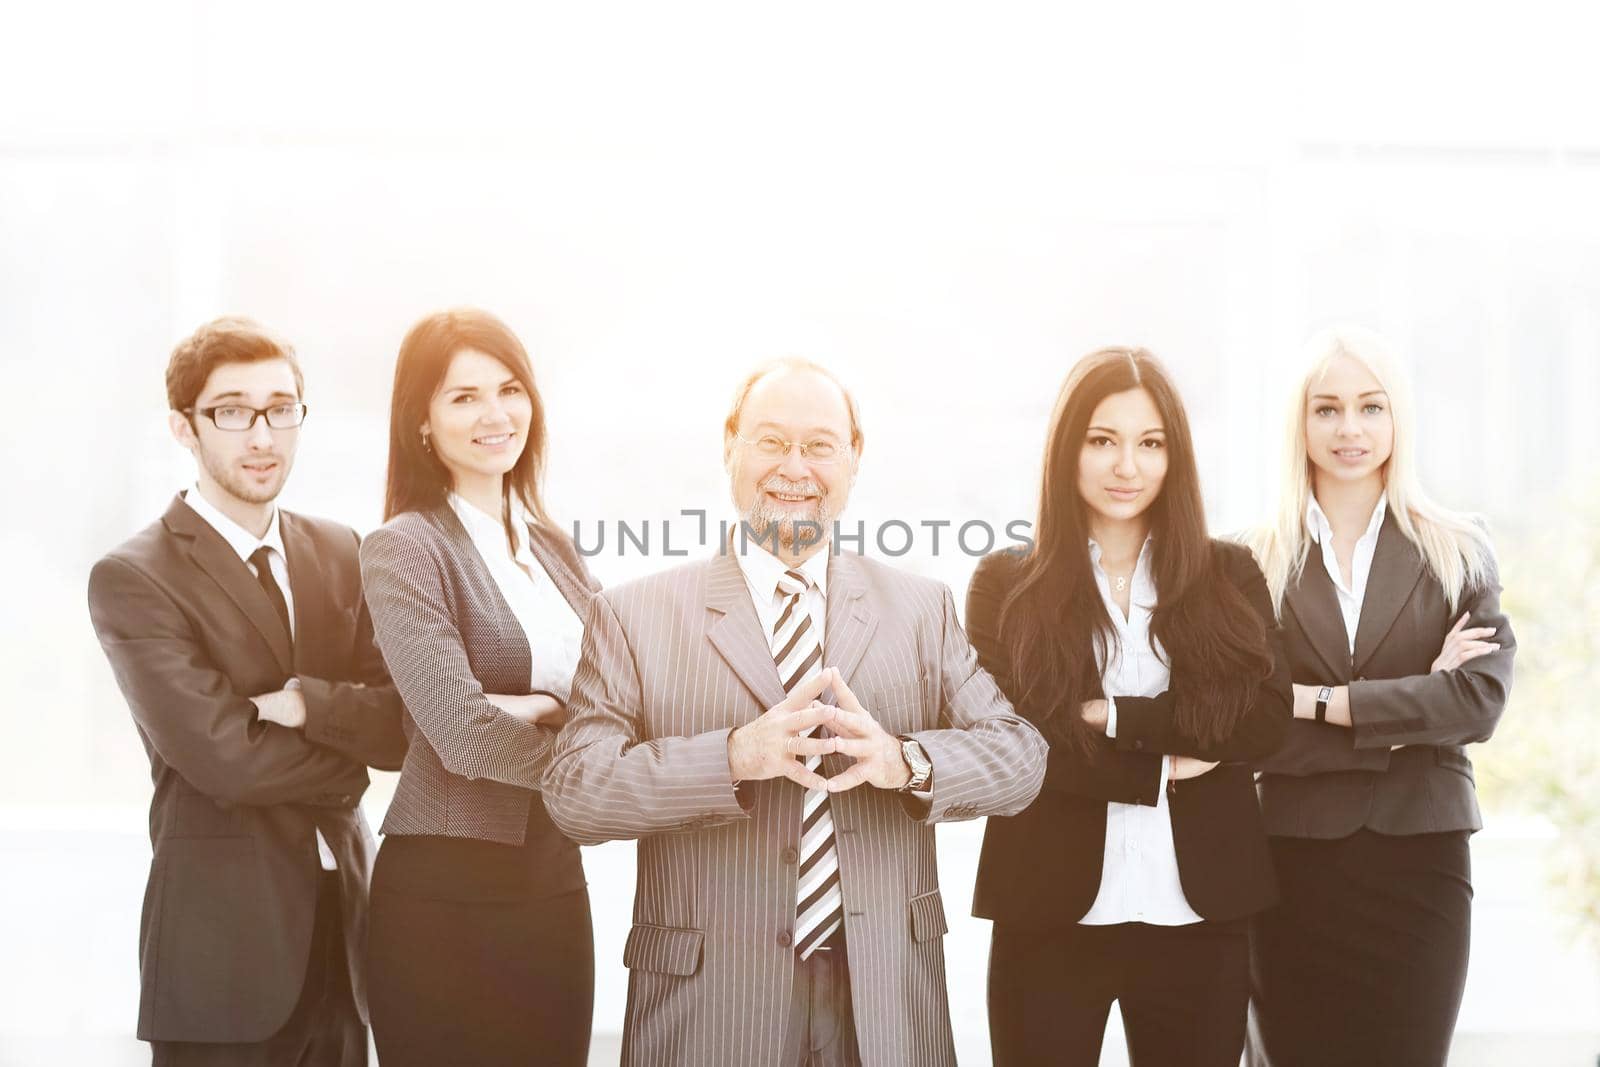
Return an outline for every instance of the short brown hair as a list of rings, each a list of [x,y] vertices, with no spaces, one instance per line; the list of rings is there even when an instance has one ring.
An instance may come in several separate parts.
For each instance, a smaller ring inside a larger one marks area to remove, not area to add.
[[[182,412],[192,408],[216,366],[227,363],[244,363],[281,359],[289,363],[294,376],[297,394],[303,398],[304,390],[302,372],[293,348],[251,319],[240,316],[225,316],[205,323],[173,349],[166,371],[167,399],[171,410]]]
[[[850,445],[858,454],[862,449],[864,441],[858,407],[852,393],[830,370],[816,362],[802,357],[788,356],[768,361],[757,368],[743,380],[735,395],[734,402],[724,426],[724,440],[726,445],[737,434],[743,407],[755,385],[767,376],[782,371],[811,371],[823,375],[838,387],[846,403],[850,420]]]

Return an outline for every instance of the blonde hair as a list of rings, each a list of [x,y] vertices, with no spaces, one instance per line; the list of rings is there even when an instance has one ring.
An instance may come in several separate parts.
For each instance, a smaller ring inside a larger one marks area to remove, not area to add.
[[[1370,370],[1388,396],[1393,428],[1392,452],[1382,469],[1387,509],[1401,532],[1420,552],[1428,568],[1442,586],[1453,614],[1464,588],[1483,584],[1493,571],[1493,550],[1481,521],[1474,516],[1449,510],[1435,503],[1421,488],[1416,469],[1416,421],[1409,378],[1387,342],[1376,332],[1354,325],[1340,325],[1316,333],[1302,348],[1301,363],[1307,369],[1294,388],[1284,440],[1282,478],[1275,524],[1250,532],[1245,539],[1262,567],[1276,612],[1281,617],[1285,589],[1300,577],[1308,556],[1310,540],[1304,521],[1312,491],[1312,468],[1305,442],[1307,401],[1311,388],[1339,356],[1353,357]]]

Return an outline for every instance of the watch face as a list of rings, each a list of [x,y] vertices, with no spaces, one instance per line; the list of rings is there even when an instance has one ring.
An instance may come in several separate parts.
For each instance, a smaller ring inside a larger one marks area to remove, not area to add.
[[[913,741],[905,740],[902,744],[902,751],[908,765],[911,769],[914,776],[925,775],[931,766],[919,744]]]

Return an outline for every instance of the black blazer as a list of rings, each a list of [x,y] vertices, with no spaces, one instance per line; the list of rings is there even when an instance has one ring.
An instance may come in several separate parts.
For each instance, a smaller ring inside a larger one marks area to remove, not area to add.
[[[576,846],[566,843],[535,800],[557,733],[549,726],[521,722],[488,703],[485,693],[529,694],[533,661],[527,637],[458,517],[446,503],[428,510],[402,513],[369,535],[362,545],[360,563],[378,642],[405,703],[412,744],[383,825],[383,833],[465,837],[511,845],[524,845],[529,827],[570,852],[561,866],[573,889],[582,886]],[[599,588],[570,539],[559,531],[530,525],[530,548],[580,619],[586,618],[590,598]]]
[[[1248,915],[1275,902],[1276,888],[1250,768],[1241,761],[1259,759],[1279,746],[1292,712],[1288,665],[1279,641],[1264,578],[1247,550],[1226,542],[1212,541],[1216,567],[1247,597],[1272,634],[1275,668],[1232,734],[1215,746],[1203,747],[1175,732],[1171,691],[1149,698],[1117,697],[1117,739],[1101,738],[1087,758],[1066,745],[1052,745],[1043,789],[1034,803],[1017,817],[988,819],[972,909],[976,916],[1038,929],[1074,925],[1092,906],[1101,882],[1108,801],[1153,805],[1157,802],[1162,758],[1171,753],[1224,763],[1203,776],[1169,784],[1168,796],[1181,883],[1190,907],[1207,920],[1226,920]],[[966,623],[980,662],[1014,699],[1018,693],[999,634],[999,611],[1017,578],[1019,557],[1005,550],[982,559],[969,586]]]
[[[1489,739],[1509,697],[1516,640],[1508,619],[1500,608],[1498,575],[1492,572],[1481,588],[1465,590],[1454,612],[1416,547],[1404,537],[1391,511],[1381,527],[1351,655],[1335,589],[1320,559],[1313,555],[1284,594],[1283,631],[1295,683],[1314,685],[1349,685],[1353,729],[1294,720],[1280,751],[1260,763],[1259,792],[1269,834],[1308,838],[1338,838],[1364,828],[1391,835],[1478,829],[1482,826],[1466,744]],[[1447,632],[1464,611],[1470,615],[1467,627],[1494,627],[1500,648],[1455,670],[1429,673]]]
[[[366,1018],[363,956],[373,841],[357,804],[368,784],[366,765],[397,770],[406,752],[401,703],[385,672],[360,592],[357,534],[342,525],[279,510],[296,627],[294,647],[264,589],[227,542],[179,497],[159,520],[102,558],[91,571],[88,593],[91,618],[149,756],[155,790],[149,813],[153,856],[141,920],[139,1038],[150,1041],[251,1042],[266,1039],[287,1020],[305,980],[320,870],[314,830],[321,831],[336,859],[341,887],[347,960],[358,1011]],[[308,718],[302,731],[259,722],[248,696],[280,689],[291,674],[300,678]]]

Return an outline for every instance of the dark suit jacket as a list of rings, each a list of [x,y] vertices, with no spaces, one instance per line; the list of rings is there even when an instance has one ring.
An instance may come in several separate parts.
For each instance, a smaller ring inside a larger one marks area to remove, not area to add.
[[[405,725],[413,740],[382,832],[467,837],[505,844],[523,845],[531,818],[553,839],[561,837],[541,810],[530,811],[557,732],[547,726],[519,721],[489,704],[484,693],[529,694],[533,661],[527,637],[456,514],[446,505],[426,511],[402,513],[371,534],[360,547],[365,593],[375,619],[377,639],[408,709]],[[581,620],[587,615],[589,599],[600,588],[569,539],[558,531],[531,526],[530,548]],[[570,872],[582,872],[572,846]]]
[[[1466,744],[1489,739],[1509,697],[1516,640],[1506,615],[1500,610],[1497,573],[1480,588],[1464,590],[1460,604],[1452,613],[1437,580],[1389,513],[1380,531],[1351,656],[1334,586],[1319,558],[1309,558],[1298,581],[1286,589],[1282,617],[1294,682],[1311,685],[1349,685],[1353,729],[1295,720],[1280,751],[1260,764],[1259,791],[1269,834],[1310,838],[1339,838],[1364,827],[1390,835],[1478,829],[1482,826]],[[1494,627],[1500,649],[1453,670],[1429,673],[1446,635],[1463,610],[1471,615],[1467,627]]]
[[[90,616],[149,756],[155,790],[149,818],[154,853],[141,921],[139,1038],[152,1041],[245,1042],[265,1040],[287,1020],[306,976],[320,868],[314,831],[321,830],[338,864],[350,980],[365,1019],[364,946],[373,837],[356,805],[368,784],[366,765],[396,769],[405,751],[400,702],[383,669],[360,594],[356,534],[344,526],[279,510],[297,637],[293,644],[261,585],[225,540],[179,497],[163,517],[102,558],[90,572]],[[248,696],[279,689],[291,675],[300,678],[308,717],[303,731],[260,722]]]
[[[1275,901],[1276,886],[1249,767],[1242,762],[1264,756],[1279,746],[1292,713],[1288,664],[1277,634],[1265,581],[1247,550],[1225,542],[1213,541],[1215,564],[1269,626],[1276,666],[1231,734],[1215,745],[1203,746],[1175,731],[1173,691],[1147,698],[1117,696],[1117,739],[1101,738],[1087,757],[1066,744],[1052,744],[1043,788],[1034,803],[1018,816],[988,820],[972,910],[979,917],[1036,928],[1059,928],[1075,924],[1091,908],[1101,883],[1108,802],[1155,805],[1164,754],[1187,755],[1224,764],[1201,776],[1170,784],[1168,798],[1181,883],[1190,907],[1207,920],[1226,920],[1254,913]],[[999,630],[1000,609],[1018,577],[1020,557],[1003,550],[981,560],[968,589],[967,624],[981,663],[1014,699],[1019,693]]]

